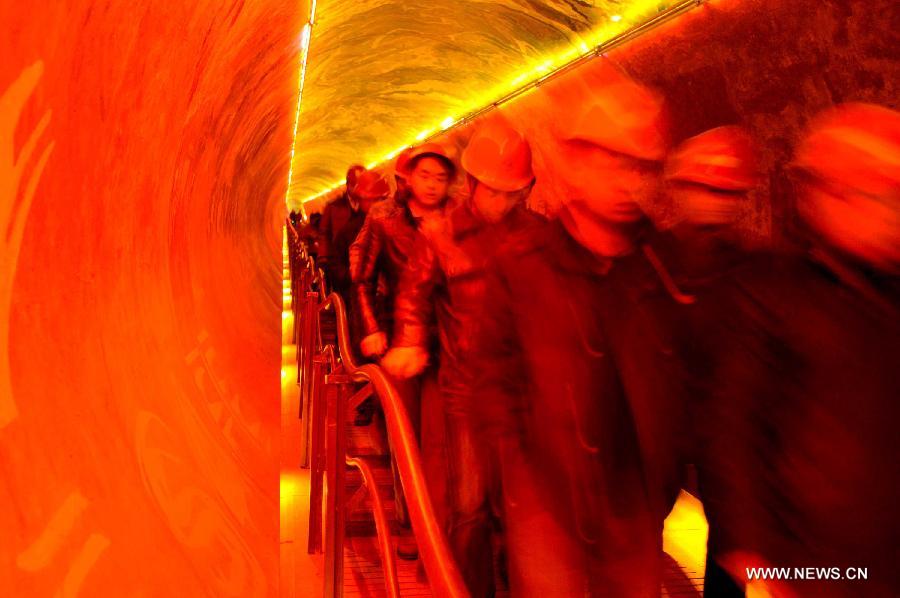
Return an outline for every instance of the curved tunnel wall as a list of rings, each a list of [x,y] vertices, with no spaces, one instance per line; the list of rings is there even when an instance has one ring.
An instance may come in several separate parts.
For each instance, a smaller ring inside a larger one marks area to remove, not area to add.
[[[308,11],[305,2],[232,0],[150,3],[73,1],[25,7],[19,2],[0,2],[0,18],[5,38],[0,71],[0,253],[0,326],[0,594],[31,596],[274,596],[278,582],[278,464],[281,279],[281,225],[297,88],[298,34]]]

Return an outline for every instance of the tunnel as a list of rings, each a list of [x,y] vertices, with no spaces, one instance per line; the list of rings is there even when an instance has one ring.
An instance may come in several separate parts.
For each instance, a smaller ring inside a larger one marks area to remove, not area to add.
[[[0,1],[0,24],[6,33],[0,71],[0,205],[3,225],[0,311],[0,593],[7,596],[320,596],[321,570],[306,578],[285,562],[285,543],[303,541],[285,536],[284,469],[298,466],[296,404],[284,405],[284,319],[295,319],[285,300],[285,219],[290,211],[308,218],[340,194],[347,165],[388,166],[403,147],[431,139],[462,151],[483,114],[499,110],[534,145],[535,186],[529,206],[552,215],[562,192],[545,138],[555,117],[553,101],[538,92],[543,78],[589,67],[583,57],[606,61],[667,97],[675,142],[719,125],[742,122],[760,146],[761,183],[739,225],[742,235],[766,247],[786,247],[796,223],[791,184],[785,172],[793,142],[814,115],[827,106],[850,101],[877,103],[898,110],[900,12],[893,0],[713,0],[699,1],[363,0],[234,0],[150,3],[73,0],[40,6]]]

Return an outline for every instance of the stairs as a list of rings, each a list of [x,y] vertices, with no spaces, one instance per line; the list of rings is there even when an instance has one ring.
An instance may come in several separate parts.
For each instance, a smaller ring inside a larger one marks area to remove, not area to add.
[[[381,559],[377,546],[375,522],[372,513],[372,500],[367,488],[363,484],[362,476],[356,468],[348,467],[345,480],[347,503],[347,516],[345,526],[344,583],[344,596],[382,597],[386,595]],[[355,426],[352,421],[356,413],[349,413],[346,425],[346,439],[348,456],[362,457],[371,468],[389,523],[395,546],[399,531],[396,516],[396,505],[390,459],[385,428],[381,414],[377,412],[369,426]],[[396,560],[401,596],[406,597],[423,597],[432,595],[423,571],[420,571],[419,561]]]

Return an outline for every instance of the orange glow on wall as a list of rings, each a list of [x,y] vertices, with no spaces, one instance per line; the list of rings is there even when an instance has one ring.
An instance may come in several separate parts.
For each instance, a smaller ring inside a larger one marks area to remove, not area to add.
[[[297,79],[297,35],[307,12],[305,2],[179,0],[163,3],[105,3],[77,0],[65,3],[0,3],[0,27],[6,33],[0,72],[0,442],[0,596],[273,596],[278,589],[279,317],[281,309],[279,245]]]

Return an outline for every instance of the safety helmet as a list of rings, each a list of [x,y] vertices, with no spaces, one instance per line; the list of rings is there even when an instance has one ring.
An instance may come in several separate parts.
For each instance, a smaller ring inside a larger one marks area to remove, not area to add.
[[[686,140],[670,154],[666,162],[665,175],[666,180],[694,183],[715,189],[730,191],[746,191],[755,187],[757,180],[757,166],[756,153],[753,142],[748,133],[741,127],[732,125],[714,128]]]
[[[390,194],[390,187],[387,180],[381,172],[377,170],[365,170],[357,178],[353,193],[357,197],[364,199],[371,199],[375,200],[385,198]]]
[[[347,191],[352,192],[354,187],[356,184],[359,175],[366,170],[365,167],[359,164],[354,164],[349,167],[346,174],[346,179],[345,179]]]
[[[607,59],[596,59],[547,86],[548,92],[559,112],[555,134],[558,139],[565,141],[581,141],[642,160],[662,161],[666,154],[668,142],[668,121],[662,97],[652,90],[635,82],[610,64]]]
[[[397,157],[395,162],[394,173],[395,175],[405,179],[408,175],[407,168],[410,156],[414,148],[409,148],[403,149]]]
[[[830,182],[876,196],[883,196],[900,193],[900,113],[885,107],[863,103],[847,103],[827,110],[814,119],[796,149],[793,167],[806,171]]]
[[[463,169],[471,176],[488,186],[501,191],[516,191],[530,185],[535,179],[532,169],[532,157],[530,147],[525,138],[500,117],[495,117],[487,121],[476,130],[462,154],[461,161]]]
[[[408,158],[404,166],[402,176],[407,177],[413,172],[420,159],[424,157],[433,157],[439,159],[448,169],[448,178],[451,182],[456,176],[456,167],[449,153],[444,146],[438,143],[430,142],[415,147],[410,150]]]

